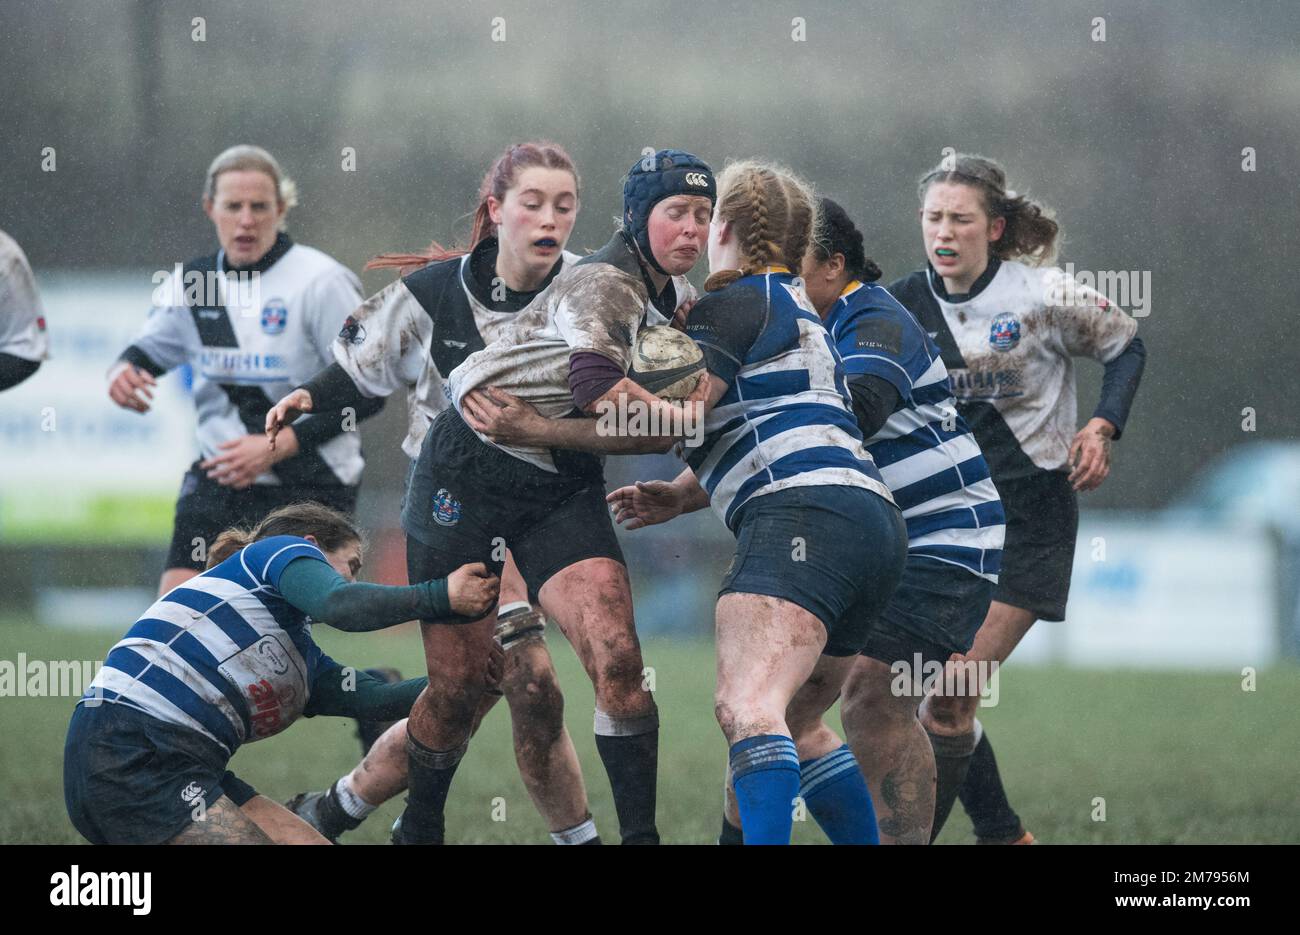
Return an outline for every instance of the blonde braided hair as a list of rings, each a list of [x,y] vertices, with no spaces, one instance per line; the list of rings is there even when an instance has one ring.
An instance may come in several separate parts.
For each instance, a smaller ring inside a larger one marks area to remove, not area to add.
[[[791,227],[799,227],[804,250],[811,236],[812,204],[805,208],[791,202],[804,200],[801,190],[812,191],[800,181],[801,191],[799,199],[793,199],[786,179],[794,179],[793,174],[779,166],[752,161],[730,163],[718,177],[717,217],[731,223],[742,252],[741,268],[737,270],[721,270],[710,275],[705,284],[705,291],[716,291],[747,275],[752,275],[775,263],[782,263],[797,272],[803,255],[791,256]]]
[[[819,204],[811,186],[807,182],[795,175],[788,173],[782,176],[790,217],[784,249],[786,264],[796,276],[801,275],[802,264],[818,224]]]

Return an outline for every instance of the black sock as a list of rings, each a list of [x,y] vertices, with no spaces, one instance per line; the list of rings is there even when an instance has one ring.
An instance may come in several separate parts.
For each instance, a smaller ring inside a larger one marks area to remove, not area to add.
[[[318,812],[322,827],[322,833],[331,840],[335,840],[347,831],[352,830],[360,826],[363,820],[350,816],[342,807],[338,800],[336,792],[338,781],[329,788],[321,802]]]
[[[596,745],[609,779],[619,821],[622,844],[659,844],[655,818],[656,802],[658,735],[657,714],[633,718],[614,718],[596,710]],[[655,725],[649,730],[643,729],[650,724]]]
[[[445,805],[451,782],[466,745],[452,751],[434,751],[411,737],[408,729],[407,750],[409,768],[407,805],[400,819],[400,839],[403,844],[443,844],[445,831]]]
[[[966,777],[975,743],[975,731],[965,734],[950,737],[929,733],[934,754],[937,776],[935,802],[935,813],[930,840],[931,844],[937,838],[950,813],[959,789]]]
[[[1024,834],[1021,821],[1008,802],[994,755],[987,734],[983,734],[971,757],[969,770],[958,794],[965,810],[972,820],[977,837],[991,839],[1010,839]]]
[[[722,826],[717,844],[726,846],[735,845],[743,845],[744,843],[742,830],[732,824],[724,813],[722,820]]]

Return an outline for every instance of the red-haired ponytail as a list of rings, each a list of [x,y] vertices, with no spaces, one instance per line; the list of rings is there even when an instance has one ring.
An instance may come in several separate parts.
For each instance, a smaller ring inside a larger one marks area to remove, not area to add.
[[[475,209],[467,247],[447,249],[434,240],[422,253],[386,253],[375,256],[364,269],[397,268],[404,274],[432,262],[453,258],[472,251],[482,240],[495,234],[496,230],[489,213],[488,202],[489,195],[502,202],[507,191],[515,185],[519,172],[524,169],[538,167],[568,171],[574,176],[575,189],[580,188],[580,179],[572,159],[562,146],[549,141],[541,140],[510,145],[497,159],[485,175],[479,189],[477,205]]]

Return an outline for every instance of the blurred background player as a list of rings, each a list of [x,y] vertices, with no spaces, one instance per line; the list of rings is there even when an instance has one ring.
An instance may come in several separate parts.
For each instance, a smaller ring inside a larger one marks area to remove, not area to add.
[[[537,446],[489,442],[469,426],[460,410],[447,410],[432,425],[412,475],[403,516],[412,581],[437,576],[460,555],[494,562],[493,539],[507,542],[530,592],[574,647],[595,688],[595,743],[608,775],[624,844],[657,844],[656,805],[659,718],[652,693],[646,688],[626,565],[605,504],[603,461],[556,440]],[[636,333],[645,324],[665,324],[694,293],[684,277],[701,254],[714,192],[713,174],[701,160],[681,151],[665,150],[641,158],[625,178],[623,225],[604,247],[565,270],[495,343],[472,355],[450,377],[453,400],[459,408],[470,391],[498,386],[536,402],[549,428],[568,423],[582,438],[594,433],[596,419],[564,417],[589,415],[623,395],[654,406],[660,402],[626,378]],[[413,842],[441,842],[447,790],[468,742],[479,691],[477,674],[492,634],[488,627],[456,628],[431,622],[424,630],[431,686],[410,717],[410,794],[398,837]],[[623,436],[628,452],[665,451],[672,439]]]
[[[71,821],[84,838],[96,844],[327,843],[311,826],[280,805],[260,795],[226,769],[239,746],[280,733],[299,718],[325,714],[370,719],[403,715],[424,687],[424,678],[390,685],[334,662],[311,640],[313,621],[353,632],[376,630],[427,615],[479,615],[497,601],[498,580],[481,565],[461,567],[445,579],[397,588],[354,581],[363,561],[361,533],[347,516],[312,502],[277,508],[250,531],[234,527],[222,533],[210,549],[211,567],[158,599],[108,653],[103,667],[77,704],[69,726],[64,757],[65,800]],[[499,676],[499,659],[487,674]]]
[[[0,391],[16,386],[34,374],[48,355],[48,341],[44,312],[37,293],[31,268],[20,246],[4,232],[0,230]]]
[[[953,653],[966,653],[988,610],[997,575],[1004,530],[1002,507],[979,447],[956,410],[949,379],[937,348],[910,313],[877,284],[881,271],[866,255],[862,234],[838,202],[822,198],[819,229],[802,267],[805,290],[831,335],[842,360],[855,416],[868,450],[902,512],[908,531],[908,556],[902,580],[842,685],[811,679],[792,700],[788,716],[802,762],[839,750],[839,760],[806,777],[800,793],[812,812],[820,785],[844,779],[853,759],[821,716],[843,690],[843,725],[870,789],[883,843],[928,844],[934,809],[935,766],[929,739],[917,716],[923,671],[942,666]],[[733,799],[720,843],[742,843]],[[909,674],[909,691],[898,692],[897,663]]]
[[[966,659],[1002,663],[1037,619],[1060,622],[1065,617],[1078,521],[1077,493],[1097,488],[1109,473],[1111,443],[1120,437],[1141,378],[1146,353],[1135,320],[1052,265],[1060,228],[1041,205],[1007,189],[1005,171],[995,162],[980,156],[960,154],[923,175],[918,187],[927,266],[892,283],[888,290],[911,311],[936,342],[951,376],[959,413],[971,427],[988,463],[1006,512],[1006,536],[999,581],[988,614]],[[921,719],[933,741],[938,775],[933,836],[938,835],[958,791],[981,843],[1034,843],[1006,799],[991,746],[975,714],[979,699],[974,691],[964,697],[929,696],[921,707]],[[1086,426],[1078,430],[1073,357],[1089,357],[1105,365],[1101,398]]]
[[[361,305],[348,320],[333,347],[334,362],[278,404],[267,416],[267,429],[274,438],[296,413],[358,405],[406,389],[409,428],[401,447],[414,460],[435,416],[450,405],[444,378],[470,354],[493,342],[576,255],[564,251],[580,208],[579,174],[564,148],[545,140],[512,145],[494,162],[483,178],[466,251],[446,250],[435,242],[424,253],[384,255],[371,262],[367,268],[400,268],[404,275]],[[502,573],[501,603],[497,617],[498,636],[507,652],[502,688],[511,712],[516,759],[527,789],[557,844],[599,843],[577,754],[563,719],[563,698],[554,665],[543,639],[544,617],[529,605],[527,590],[512,559],[507,557]],[[332,839],[355,826],[394,792],[376,800],[366,796],[348,812],[339,802],[350,802],[350,776],[343,776],[327,791],[296,796],[291,806]],[[385,744],[376,751],[365,750],[367,762],[377,763],[389,748]],[[500,696],[487,695],[476,715],[479,720]],[[406,762],[392,765],[405,789]],[[394,746],[391,751],[405,760],[404,749]]]
[[[332,360],[331,346],[348,315],[362,302],[357,276],[322,252],[294,242],[284,229],[287,212],[296,202],[295,188],[272,156],[256,146],[239,145],[222,152],[207,170],[202,205],[217,234],[217,253],[185,263],[180,280],[173,274],[158,289],[147,323],[108,374],[108,396],[122,408],[147,413],[157,377],[187,362],[192,368],[200,458],[184,476],[177,504],[173,535],[158,593],[165,593],[205,568],[206,551],[217,534],[232,523],[252,522],[284,504],[310,499],[349,514],[354,508],[364,463],[356,423],[380,410],[383,400],[364,400],[350,413],[321,410],[283,435],[274,451],[262,432],[272,403]]]

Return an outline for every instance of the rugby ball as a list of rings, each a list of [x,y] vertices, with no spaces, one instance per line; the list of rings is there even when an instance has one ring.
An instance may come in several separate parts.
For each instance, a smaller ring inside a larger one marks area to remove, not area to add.
[[[628,377],[640,386],[662,399],[671,400],[683,399],[694,390],[705,368],[702,350],[689,336],[669,326],[656,325],[643,328],[638,334],[634,345]]]

